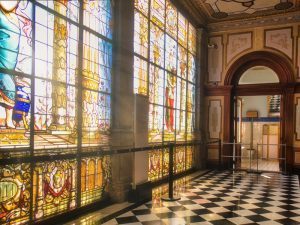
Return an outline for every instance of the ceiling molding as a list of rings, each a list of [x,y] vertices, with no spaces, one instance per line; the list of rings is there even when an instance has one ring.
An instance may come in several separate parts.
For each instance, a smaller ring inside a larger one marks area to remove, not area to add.
[[[211,23],[207,25],[207,28],[209,32],[219,32],[231,30],[238,30],[248,28],[277,25],[283,25],[295,23],[299,23],[300,21],[300,11],[296,11],[298,12],[294,12],[278,14],[269,16],[261,16],[254,18],[229,21],[220,22],[216,23]]]
[[[288,2],[277,0],[211,0],[172,0],[176,5],[179,8],[183,9],[196,24],[196,26],[207,27],[211,30],[218,30],[227,29],[234,24],[236,29],[240,29],[242,24],[243,27],[259,26],[263,26],[266,24],[273,24],[291,22],[299,22],[298,14],[300,14],[300,0],[287,0]],[[275,9],[284,7],[285,6],[291,6],[290,8],[283,10]]]

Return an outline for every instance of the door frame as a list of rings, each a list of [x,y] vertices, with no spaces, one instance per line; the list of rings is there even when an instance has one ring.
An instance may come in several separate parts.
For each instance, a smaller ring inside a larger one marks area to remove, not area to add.
[[[234,141],[234,96],[241,96],[266,95],[282,95],[281,109],[280,116],[281,114],[280,133],[280,143],[286,143],[287,147],[287,169],[289,172],[292,168],[294,160],[293,147],[293,131],[294,133],[293,124],[293,111],[294,107],[293,103],[294,99],[295,85],[294,71],[290,60],[282,56],[269,51],[256,51],[244,55],[236,60],[230,67],[226,74],[224,82],[224,89],[228,91],[224,96],[224,133],[223,142],[230,142]],[[238,85],[240,78],[246,70],[256,66],[265,66],[273,70],[277,75],[279,79],[279,83],[260,84]],[[229,155],[232,154],[232,149],[224,147],[222,151]]]

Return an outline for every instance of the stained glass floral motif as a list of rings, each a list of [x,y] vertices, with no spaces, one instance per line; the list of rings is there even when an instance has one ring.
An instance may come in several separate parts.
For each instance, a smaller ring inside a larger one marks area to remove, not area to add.
[[[77,164],[75,160],[61,160],[63,161],[58,161],[38,163],[37,162],[35,166],[33,179],[34,181],[33,186],[33,206],[34,218],[37,220],[56,214],[61,213],[65,211],[74,209],[76,206],[76,188],[77,176],[76,172]]]
[[[155,143],[173,141],[185,141],[194,139],[195,107],[195,78],[196,68],[195,64],[196,46],[196,30],[189,22],[176,8],[169,0],[149,0],[146,5],[144,0],[135,0],[135,21],[134,50],[135,54],[134,67],[134,93],[149,96],[149,112],[148,139],[149,143]],[[186,152],[183,151],[184,158],[183,165],[186,164]],[[186,166],[181,166],[181,169],[176,169],[180,171],[186,170]],[[163,154],[161,161],[163,162],[167,154]],[[161,174],[168,173],[167,170],[162,169]],[[141,30],[146,31],[141,34]]]
[[[0,224],[23,224],[28,223],[29,219],[30,209],[30,164],[23,163],[21,164],[14,164],[2,166],[0,168]]]

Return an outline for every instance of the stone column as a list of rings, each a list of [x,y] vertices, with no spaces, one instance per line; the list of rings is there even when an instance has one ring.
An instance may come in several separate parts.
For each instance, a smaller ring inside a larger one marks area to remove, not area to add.
[[[203,116],[205,112],[204,105],[204,81],[207,74],[207,45],[208,41],[207,32],[203,28],[199,28],[196,32],[197,32],[197,44],[196,67],[196,104],[195,127],[195,134],[196,138],[202,141],[205,141],[205,136],[203,136],[206,124],[203,119]],[[201,145],[200,147],[195,149],[195,167],[198,169],[205,168],[206,156],[206,152],[205,145]]]
[[[68,35],[67,30],[67,21],[59,17],[54,15],[54,26],[53,49],[53,58],[52,97],[52,116],[53,118],[51,126],[49,128],[52,133],[58,132],[63,133],[67,132],[66,129],[66,120],[67,94],[66,82],[67,66],[67,39]],[[63,0],[54,1],[54,10],[64,16],[68,15],[67,14],[67,1]]]
[[[113,83],[112,108],[112,148],[117,149],[133,147],[134,145],[134,106],[133,83],[133,51],[134,29],[134,1],[130,0],[119,0],[115,2],[114,16],[115,20],[114,35],[113,68],[114,72]],[[133,165],[133,154],[128,154],[116,155],[112,157],[112,181],[109,190],[111,198],[116,202],[120,202],[125,200],[132,183]]]

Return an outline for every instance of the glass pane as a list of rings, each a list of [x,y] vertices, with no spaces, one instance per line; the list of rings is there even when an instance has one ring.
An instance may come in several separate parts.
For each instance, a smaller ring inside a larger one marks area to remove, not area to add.
[[[175,110],[176,90],[176,76],[173,75],[169,73],[167,73],[165,77],[165,107],[164,122],[165,120],[164,129],[164,141],[171,141],[175,139],[174,130],[175,132]]]
[[[148,19],[145,17],[140,13],[136,11],[135,13],[134,28],[135,32],[134,33],[134,52],[146,58],[148,58],[148,47],[149,43],[148,38]]]
[[[101,157],[83,158],[81,161],[81,206],[86,205],[96,201],[99,201],[103,196],[106,187],[108,183],[111,178],[111,164],[110,159],[107,155],[106,157]]]
[[[12,164],[8,165],[0,166],[0,200],[1,204],[0,213],[0,220],[1,224],[24,224],[29,222],[30,202],[30,191],[31,187],[30,182],[30,164],[24,163],[20,164]]]
[[[155,64],[160,66],[163,67],[164,65],[164,35],[163,31],[156,26],[152,24],[151,23],[150,30],[150,61],[155,63]]]
[[[178,13],[178,39],[179,43],[185,47],[187,47],[187,39],[188,25],[188,21],[181,15],[183,14]]]
[[[31,96],[31,82],[29,78],[28,78],[6,74],[1,74],[0,72],[0,78],[2,76],[2,82],[0,82],[1,89],[0,92],[0,127],[1,125],[0,134],[0,148],[9,148],[28,147],[29,145],[30,132]],[[11,150],[7,153],[11,156],[17,154],[16,150]]]
[[[112,38],[112,5],[111,0],[84,0],[83,3],[84,15],[83,24],[93,30],[100,34],[109,38]]]
[[[162,142],[163,121],[163,108],[164,107],[151,104],[149,106],[149,123],[148,127],[149,133],[148,132],[149,138],[149,142]]]
[[[188,45],[189,51],[193,53],[195,56],[196,52],[196,30],[189,22],[189,32]]]
[[[31,19],[32,11],[32,3],[23,1],[19,5],[18,1],[6,1],[2,3],[0,1],[0,26],[1,32],[0,37],[1,41],[0,48],[0,68],[13,71],[19,71],[24,73],[31,74],[32,46],[32,17]],[[4,82],[3,86],[0,86],[0,91],[7,89],[7,82],[12,83],[9,85],[12,89],[14,85],[15,85],[13,81],[8,81],[10,80],[9,75],[4,73],[0,73],[0,79],[1,83]]]
[[[59,161],[46,162],[40,163],[40,162],[35,164],[34,172],[33,177],[34,182],[33,185],[33,204],[34,220],[37,220],[64,212],[72,210],[76,207],[76,198],[77,192],[76,188],[77,176],[77,164],[75,160],[61,160]]]
[[[46,18],[46,20],[36,20],[36,48],[40,51],[36,51],[35,66],[35,107],[34,112],[35,146],[35,154],[41,154],[46,151],[59,152],[61,148],[67,149],[63,153],[76,152],[77,134],[76,102],[77,90],[75,86],[77,78],[78,56],[78,38],[79,28],[58,16],[54,15],[39,7],[36,7],[36,18]],[[69,11],[68,4],[63,4],[55,0],[54,5],[54,9],[64,16],[68,16]]]
[[[151,66],[150,68],[149,81],[149,102],[161,105],[163,105],[164,95],[164,91],[163,87],[164,83],[164,71],[155,66]]]
[[[176,9],[170,1],[171,0],[167,0],[166,3],[166,30],[173,38],[177,39],[177,11]]]
[[[137,9],[142,12],[145,16],[148,16],[148,12],[149,0],[135,0],[134,4],[136,9]]]
[[[135,56],[134,59],[134,93],[138,94],[147,95],[148,74],[148,67],[147,62]]]
[[[177,44],[175,40],[168,35],[166,35],[166,53],[165,68],[174,74],[178,73],[177,72],[176,64],[177,50]]]
[[[165,20],[165,0],[151,0],[151,7],[150,9],[151,21],[157,25],[161,28],[164,28]]]

